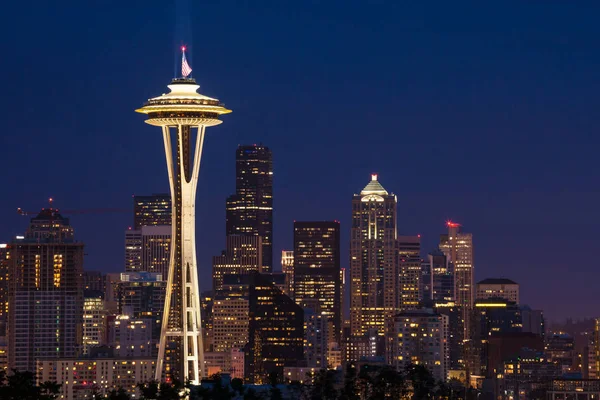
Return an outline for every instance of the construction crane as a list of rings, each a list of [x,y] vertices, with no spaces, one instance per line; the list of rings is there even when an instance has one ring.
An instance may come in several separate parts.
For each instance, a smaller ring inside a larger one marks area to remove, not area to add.
[[[117,213],[130,213],[131,209],[109,208],[82,209],[60,210],[57,208],[53,208],[53,198],[49,198],[49,210],[55,213],[61,213],[66,215],[71,214],[94,214]],[[39,214],[40,210],[32,211],[26,211],[21,208],[17,208],[17,214],[24,216],[31,215],[35,215]],[[46,210],[43,207],[42,210]]]

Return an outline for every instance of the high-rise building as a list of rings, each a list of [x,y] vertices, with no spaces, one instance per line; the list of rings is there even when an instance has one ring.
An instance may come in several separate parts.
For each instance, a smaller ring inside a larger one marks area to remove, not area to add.
[[[131,315],[123,314],[125,315],[110,316],[108,319],[108,341],[114,348],[114,352],[117,357],[149,357],[153,355],[152,332],[152,319],[148,318],[136,318]]]
[[[287,250],[282,250],[281,263],[282,273],[284,273],[286,278],[286,290],[285,292],[289,297],[294,298],[293,292],[294,282],[294,252]]]
[[[476,299],[503,298],[509,301],[519,304],[519,284],[509,279],[499,278],[488,278],[477,283],[476,288]]]
[[[449,354],[448,343],[449,319],[447,315],[436,313],[430,309],[420,309],[401,312],[394,317],[393,343],[393,347],[391,364],[403,371],[409,364],[424,365],[432,374],[436,380],[446,381],[449,368]]]
[[[273,260],[272,247],[273,221],[273,178],[272,155],[270,148],[260,145],[239,145],[236,151],[236,193],[226,199],[226,235],[233,235],[260,236],[262,240],[262,267],[259,273],[271,273]]]
[[[258,236],[228,235],[226,241],[226,248],[220,256],[213,257],[213,294],[222,288],[223,276],[230,274],[248,274],[251,272],[259,272],[262,267],[262,238]]]
[[[152,322],[149,323],[152,333],[152,351],[156,350],[158,344],[161,337],[161,329],[166,290],[166,281],[163,280],[163,274],[143,272],[126,272],[120,274],[120,280],[114,284],[117,293],[118,311],[119,315],[128,315],[133,318],[138,319],[146,319]]]
[[[5,326],[8,309],[8,288],[9,283],[8,279],[9,277],[10,255],[10,247],[6,244],[0,244],[0,320]],[[0,336],[5,336],[5,328],[0,331]]]
[[[69,219],[62,216],[56,208],[43,209],[36,217],[32,218],[30,226],[25,236],[20,236],[8,246],[11,256],[9,267],[9,286],[8,361],[9,367],[23,371],[34,371],[37,359],[75,357],[81,348],[82,336],[83,290],[83,244],[75,241],[73,229],[69,223]]]
[[[314,308],[304,308],[304,353],[307,367],[321,369],[328,368],[329,331],[331,327],[327,315],[315,312]]]
[[[422,260],[419,258],[409,257],[403,257],[399,259],[398,266],[399,275],[398,282],[398,306],[401,311],[405,311],[419,309],[423,299],[422,296],[421,286],[422,272]]]
[[[125,231],[125,270],[133,272],[146,272],[159,273],[166,277],[170,260],[171,234],[171,225],[154,225],[152,226],[143,226],[137,230],[129,230]]]
[[[84,293],[83,327],[82,352],[85,355],[89,354],[92,347],[100,346],[105,344],[106,336],[106,317],[107,313],[104,305],[103,292],[99,291],[86,289]]]
[[[432,299],[434,303],[444,304],[453,303],[455,302],[455,293],[454,270],[453,264],[448,262],[446,257],[442,251],[437,250],[430,253],[428,257],[431,268],[432,284]]]
[[[341,309],[340,252],[340,223],[335,221],[303,222],[295,221],[294,226],[294,296],[296,303],[305,309],[310,308],[318,315],[324,315],[332,322],[329,330],[331,334],[330,342],[340,343],[341,337]]]
[[[372,175],[372,179],[360,193],[354,195],[352,205],[352,222],[350,251],[351,255],[350,274],[350,302],[351,334],[354,338],[354,345],[358,346],[357,340],[370,332],[376,332],[376,335],[385,336],[386,320],[389,321],[397,311],[398,291],[398,254],[396,220],[397,197],[393,194],[389,194],[382,186],[377,179],[377,175]]]
[[[448,234],[444,234],[440,235],[440,249],[446,256],[447,262],[452,263],[454,268],[455,290],[456,303],[461,307],[467,309],[472,309],[475,299],[473,249],[473,238],[471,233],[466,233],[460,232],[460,224],[449,221],[447,222]]]
[[[156,368],[156,379],[160,381],[169,378],[199,384],[204,373],[203,346],[201,328],[200,303],[195,242],[195,201],[202,149],[206,127],[214,126],[221,123],[220,116],[230,112],[219,100],[202,95],[197,92],[199,86],[193,78],[175,78],[169,86],[170,93],[150,99],[137,111],[148,116],[146,123],[162,128],[172,200],[172,219],[171,260],[168,271],[165,311],[163,315],[162,334]]]
[[[269,276],[254,273],[247,276],[250,280],[249,301],[249,342],[245,349],[245,374],[247,382],[258,384],[265,383],[270,373],[274,372],[283,377],[283,367],[288,366],[295,366],[304,359],[303,349],[304,329],[304,314],[302,308],[275,286]]]
[[[84,290],[90,290],[95,291],[104,292],[104,277],[100,271],[84,271],[83,278]]]
[[[133,195],[134,209],[134,213],[133,230],[138,230],[144,226],[167,225],[172,225],[172,215],[171,196],[168,194],[154,194],[150,195]]]

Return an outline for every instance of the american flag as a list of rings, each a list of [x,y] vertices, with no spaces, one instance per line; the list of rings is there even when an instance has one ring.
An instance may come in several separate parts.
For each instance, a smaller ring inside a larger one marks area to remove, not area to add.
[[[187,77],[192,72],[192,68],[189,65],[186,59],[185,53],[185,49],[183,49],[182,56],[182,73],[183,77]]]

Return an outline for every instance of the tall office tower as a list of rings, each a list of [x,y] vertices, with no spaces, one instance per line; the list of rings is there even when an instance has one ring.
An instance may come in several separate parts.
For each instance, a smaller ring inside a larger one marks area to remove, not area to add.
[[[200,305],[195,242],[195,201],[202,149],[206,127],[214,126],[221,123],[220,116],[230,112],[219,100],[202,95],[197,92],[199,88],[194,79],[185,77],[174,79],[169,86],[170,93],[150,99],[137,111],[148,115],[147,124],[162,127],[172,202],[172,229],[171,256],[167,282],[167,288],[156,372],[156,379],[161,381],[168,378],[199,384],[203,373],[203,349],[201,328]]]
[[[212,316],[213,338],[213,351],[223,353],[223,371],[227,372],[231,370],[232,366],[232,351],[241,349],[248,343],[249,339],[248,335],[249,329],[249,279],[248,275],[225,275],[222,286],[216,293],[213,303]]]
[[[575,341],[574,337],[564,332],[556,332],[549,335],[546,339],[545,352],[549,360],[560,366],[563,374],[571,371],[574,365],[575,359]]]
[[[287,250],[282,250],[281,263],[282,271],[285,275],[286,279],[286,289],[285,294],[294,299],[293,291],[294,283],[294,269],[293,271],[294,263],[294,252]]]
[[[472,309],[475,300],[474,283],[473,241],[472,233],[460,233],[460,224],[449,221],[447,222],[448,234],[440,234],[440,249],[446,256],[448,262],[453,264],[454,268],[455,290],[456,304],[465,309]]]
[[[354,195],[352,205],[352,223],[350,251],[351,255],[350,276],[351,293],[350,302],[351,334],[356,338],[365,336],[369,330],[374,331],[380,336],[384,336],[386,324],[398,310],[397,303],[398,254],[396,222],[396,211],[397,199],[394,194],[389,194],[377,180],[377,175],[372,175],[372,179],[358,195]]]
[[[152,226],[143,226],[137,230],[125,230],[125,270],[129,272],[147,272],[158,273],[167,276],[170,258],[171,236],[171,225],[156,225]]]
[[[245,349],[245,370],[246,380],[250,383],[260,384],[266,382],[270,373],[274,372],[283,377],[283,367],[288,366],[295,366],[304,359],[303,349],[304,327],[304,314],[302,308],[275,286],[269,277],[256,273],[246,276],[250,279],[249,302],[249,341]]]
[[[310,308],[317,314],[326,316],[332,321],[330,330],[331,336],[329,342],[341,343],[341,309],[340,252],[340,225],[338,221],[300,222],[295,221],[294,226],[294,296],[296,303],[305,309]]]
[[[9,359],[9,367],[24,371],[34,371],[36,359],[75,357],[80,349],[82,336],[83,290],[83,244],[75,241],[73,229],[69,223],[69,219],[62,216],[56,208],[43,209],[36,217],[32,218],[30,226],[25,236],[20,236],[8,246],[11,254],[9,269],[9,321],[8,325]]]
[[[509,301],[519,304],[519,284],[509,279],[499,278],[488,278],[477,283],[476,288],[476,299],[502,298]]]
[[[230,274],[248,274],[254,271],[260,271],[262,268],[262,238],[258,236],[228,235],[226,241],[226,248],[220,256],[213,256],[213,294],[222,288],[223,276]]]
[[[532,310],[528,305],[522,305],[520,308],[523,327],[522,328],[522,332],[530,332],[545,338],[545,319],[542,310]]]
[[[153,194],[143,196],[135,195],[133,196],[134,208],[134,213],[133,230],[138,230],[144,226],[167,225],[172,225],[172,215],[171,196],[168,194]]]
[[[100,271],[84,271],[83,278],[84,290],[88,290],[104,292],[104,277]]]
[[[201,292],[201,312],[202,328],[204,351],[208,352],[212,351],[213,345],[213,328],[212,313],[214,301],[213,291],[211,290]]]
[[[421,259],[412,257],[408,258],[403,257],[399,259],[398,266],[399,276],[398,281],[399,285],[398,290],[398,306],[401,311],[405,311],[419,309],[422,301],[422,290],[421,282],[422,274]]]
[[[106,332],[106,317],[107,313],[104,305],[103,292],[89,289],[85,289],[84,294],[83,327],[82,352],[85,355],[90,354],[91,348],[105,344]]]
[[[435,304],[434,311],[447,316],[449,321],[448,339],[449,365],[450,370],[464,370],[465,366],[464,356],[465,335],[463,315],[462,309],[454,304],[454,302],[440,302]]]
[[[164,307],[167,283],[163,278],[163,274],[143,272],[126,272],[120,274],[120,279],[116,284],[118,307],[118,313],[122,315],[125,314],[137,319],[147,319],[151,321],[151,328],[153,344],[153,349],[156,349],[161,337],[162,319]]]
[[[143,271],[142,262],[142,234],[141,230],[129,229],[125,231],[125,258],[124,262],[125,266],[125,271],[138,272]]]
[[[420,235],[398,235],[397,238],[398,255],[402,258],[420,258],[420,249],[421,239]]]
[[[326,315],[318,313],[312,308],[304,308],[304,353],[307,367],[321,369],[329,367],[328,356],[329,342],[329,332],[331,325]]]
[[[487,370],[488,362],[488,344],[491,338],[499,335],[521,333],[522,331],[522,321],[519,306],[515,303],[499,298],[492,298],[476,301],[469,320],[469,336],[470,340],[465,344],[465,360],[470,374],[486,376],[489,371]]]
[[[260,273],[272,273],[272,263],[273,259],[272,248],[273,218],[273,179],[272,154],[270,148],[260,145],[239,145],[236,151],[236,193],[226,199],[226,235],[243,235],[252,236],[257,235],[262,238],[262,249],[263,264]]]
[[[594,346],[595,362],[593,367],[594,369],[594,374],[597,378],[600,377],[600,318],[596,318],[594,323],[593,340]]]
[[[136,318],[129,314],[121,314],[123,315],[111,316],[108,319],[108,341],[114,348],[115,357],[148,357],[153,356],[153,352],[154,346],[152,342],[152,320],[149,318]]]
[[[441,304],[455,303],[455,292],[454,271],[454,267],[452,263],[448,263],[446,257],[443,252],[439,250],[435,250],[428,254],[429,263],[431,267],[432,285],[432,299],[434,303]]]
[[[449,368],[449,353],[448,344],[449,321],[448,316],[434,312],[430,309],[421,309],[402,312],[394,317],[394,322],[392,359],[390,363],[400,370],[404,370],[409,364],[424,365],[432,374],[436,381],[446,381]]]
[[[0,319],[4,325],[5,324],[8,310],[8,293],[10,257],[10,250],[8,244],[0,244]],[[5,325],[1,331],[0,329],[0,336],[4,336]]]

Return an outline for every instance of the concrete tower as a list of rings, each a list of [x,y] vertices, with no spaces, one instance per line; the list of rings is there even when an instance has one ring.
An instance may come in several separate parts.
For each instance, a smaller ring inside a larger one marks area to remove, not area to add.
[[[221,124],[220,115],[230,113],[219,100],[202,95],[197,92],[199,87],[194,79],[186,77],[191,71],[184,57],[182,71],[184,78],[176,78],[168,86],[171,92],[148,100],[143,107],[135,111],[148,115],[147,124],[162,127],[172,202],[172,235],[171,250],[161,337],[155,375],[157,380],[176,379],[183,381],[189,380],[193,384],[199,384],[204,372],[203,348],[201,331],[200,298],[198,283],[195,241],[195,199],[205,128]]]

